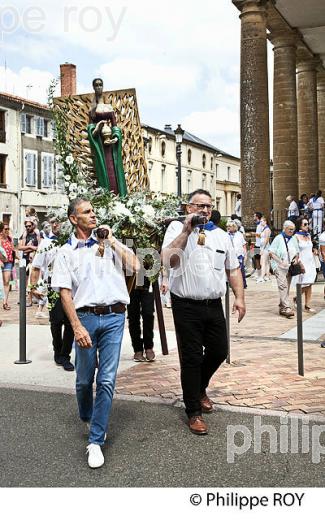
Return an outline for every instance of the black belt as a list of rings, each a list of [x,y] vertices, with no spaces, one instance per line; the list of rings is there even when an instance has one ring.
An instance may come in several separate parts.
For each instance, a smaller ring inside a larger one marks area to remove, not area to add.
[[[221,302],[221,298],[215,299],[207,299],[199,300],[187,298],[183,298],[171,293],[172,300],[181,302],[185,303],[189,303],[191,304],[208,306],[219,305]]]
[[[85,306],[77,309],[77,312],[87,312],[92,313],[98,315],[103,315],[113,313],[123,313],[126,311],[126,307],[124,303],[119,302],[111,305],[109,305]]]

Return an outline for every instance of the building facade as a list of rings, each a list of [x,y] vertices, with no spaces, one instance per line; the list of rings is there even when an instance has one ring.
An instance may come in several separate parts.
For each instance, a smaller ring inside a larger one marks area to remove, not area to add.
[[[242,208],[244,224],[250,225],[253,212],[258,210],[268,215],[272,207],[275,213],[283,211],[287,207],[286,196],[290,194],[296,198],[305,192],[309,196],[319,189],[325,190],[325,2],[317,0],[302,0],[296,1],[276,0],[231,0],[240,12],[241,26],[241,72],[240,85],[241,107],[241,161],[242,183]],[[273,134],[273,185],[270,186],[269,106],[268,86],[267,39],[273,44],[274,60]]]
[[[211,194],[216,208],[225,216],[231,215],[234,211],[236,195],[241,192],[240,183],[240,159],[233,156],[213,146],[188,132],[185,132],[181,146],[181,169],[182,173],[181,178],[182,194],[185,200],[187,195],[196,189],[202,188],[208,190]],[[177,175],[178,171],[176,149],[175,135],[170,125],[165,125],[164,130],[142,124],[143,133],[146,144],[146,156],[150,185],[150,189],[155,192],[160,192],[164,194],[177,193]]]
[[[62,188],[62,183],[59,178],[54,149],[55,129],[51,120],[51,115],[47,106],[8,94],[0,93],[0,220],[9,223],[14,236],[18,237],[22,229],[26,208],[31,205],[36,209],[41,223],[44,219],[49,207],[60,207],[68,202]]]

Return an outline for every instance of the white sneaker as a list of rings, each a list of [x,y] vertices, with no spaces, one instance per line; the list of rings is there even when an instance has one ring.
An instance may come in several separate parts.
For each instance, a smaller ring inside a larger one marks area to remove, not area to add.
[[[89,467],[94,469],[97,468],[101,467],[104,463],[105,461],[100,446],[96,444],[90,444],[87,446],[88,462]]]

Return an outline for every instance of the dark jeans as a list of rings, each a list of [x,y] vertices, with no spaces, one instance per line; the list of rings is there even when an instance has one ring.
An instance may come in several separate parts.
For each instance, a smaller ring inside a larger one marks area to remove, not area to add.
[[[134,288],[130,294],[130,303],[128,306],[128,312],[129,330],[134,351],[135,352],[143,352],[143,349],[153,348],[153,344],[154,310],[154,293],[147,290]],[[141,315],[142,317],[142,321],[143,335],[141,335]]]
[[[181,369],[181,380],[185,409],[188,416],[201,415],[200,397],[205,391],[212,376],[227,356],[227,332],[221,299],[207,302],[180,298],[172,294],[172,307],[176,333],[179,341]]]
[[[74,339],[74,334],[70,323],[63,309],[62,303],[60,297],[56,302],[53,308],[49,311],[50,325],[51,330],[53,347],[55,356],[61,356],[70,360],[70,356]],[[62,335],[62,327],[64,329]]]

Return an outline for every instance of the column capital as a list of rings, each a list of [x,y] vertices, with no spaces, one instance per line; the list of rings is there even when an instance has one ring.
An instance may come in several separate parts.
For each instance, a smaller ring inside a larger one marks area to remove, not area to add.
[[[241,11],[240,18],[244,16],[243,15],[259,13],[260,14],[266,14],[266,7],[267,5],[270,0],[232,0],[233,4]]]
[[[298,59],[297,66],[297,74],[304,72],[312,71],[316,71],[320,64],[320,59],[316,56],[310,58],[299,60]]]
[[[298,43],[300,39],[298,35],[295,31],[289,31],[282,29],[278,30],[273,30],[268,36],[268,38],[271,42],[273,44],[274,50],[279,48],[288,47],[292,47],[296,48]]]

